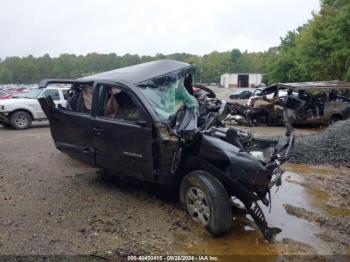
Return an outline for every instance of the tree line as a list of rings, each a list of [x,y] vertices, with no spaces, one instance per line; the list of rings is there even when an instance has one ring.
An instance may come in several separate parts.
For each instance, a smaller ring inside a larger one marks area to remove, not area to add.
[[[196,64],[195,80],[203,82],[219,82],[221,74],[228,72],[259,72],[263,71],[264,53],[254,53],[242,52],[236,48],[231,51],[223,52],[213,52],[207,55],[202,56],[183,53],[177,53],[168,55],[158,54],[154,56],[143,56],[127,54],[119,57],[116,53],[106,54],[91,53],[86,55],[63,54],[58,57],[51,57],[47,54],[41,57],[36,58],[31,55],[23,58],[15,57],[9,57],[0,63],[0,83],[34,83],[46,78],[76,78],[123,67],[165,58]]]
[[[322,80],[332,80],[336,79],[350,81],[350,0],[321,0],[321,11],[317,14],[313,14],[313,18],[301,27],[289,32],[282,38],[279,46],[271,48],[264,52],[250,52],[234,49],[224,52],[215,51],[202,56],[185,53],[177,53],[168,55],[160,54],[153,56],[142,56],[134,54],[127,54],[120,56],[114,53],[106,54],[91,53],[86,55],[63,54],[58,57],[52,57],[48,54],[41,57],[8,57],[0,62],[0,84],[15,83],[36,83],[45,78],[76,78],[96,73],[145,62],[166,58],[196,64],[195,81],[206,82],[219,82],[222,73],[263,73],[265,83],[270,84],[276,82],[309,81]]]

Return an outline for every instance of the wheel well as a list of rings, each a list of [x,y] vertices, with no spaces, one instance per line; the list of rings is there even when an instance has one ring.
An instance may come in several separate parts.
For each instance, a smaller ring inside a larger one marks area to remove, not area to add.
[[[227,191],[227,192],[231,192],[225,183],[225,182],[222,175],[220,175],[221,171],[218,170],[214,167],[207,165],[201,165],[201,161],[197,161],[197,165],[195,166],[189,166],[177,174],[177,175],[174,182],[177,187],[180,185],[184,177],[188,174],[195,171],[208,173],[218,180],[224,187]]]
[[[11,117],[14,113],[22,111],[27,113],[31,116],[31,120],[35,119],[34,118],[33,115],[29,110],[25,109],[17,109],[15,110],[10,113],[10,117],[8,118],[12,118]]]
[[[332,114],[331,118],[333,118],[341,120],[343,119],[343,116],[341,114],[337,113],[336,114]]]
[[[197,156],[185,155],[183,153],[182,160],[179,165],[179,169],[177,170],[175,175],[172,181],[173,181],[173,185],[177,187],[179,186],[183,178],[189,173],[195,171],[200,171],[208,173],[220,181],[226,190],[229,192],[231,191],[229,187],[230,187],[228,183],[226,183],[228,180],[227,174],[222,170],[217,168],[217,167],[205,160]]]

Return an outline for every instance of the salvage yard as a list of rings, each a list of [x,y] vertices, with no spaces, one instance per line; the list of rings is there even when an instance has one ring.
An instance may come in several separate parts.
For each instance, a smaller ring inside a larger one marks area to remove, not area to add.
[[[65,1],[0,1],[1,18],[0,35],[7,36],[0,49],[0,262],[25,261],[212,261],[248,261],[276,262],[295,261],[350,262],[350,0],[268,1],[243,0],[229,1]]]
[[[272,211],[264,210],[270,225],[281,228],[282,232],[277,235],[274,243],[270,244],[265,241],[253,222],[238,214],[231,232],[219,238],[212,238],[207,233],[179,208],[175,193],[163,188],[148,185],[127,183],[108,178],[93,168],[72,159],[55,148],[48,125],[44,123],[35,126],[29,130],[17,131],[0,127],[0,255],[13,255],[88,254],[102,256],[124,254],[197,254],[201,255],[256,254],[274,255],[295,254],[349,254],[350,236],[350,169],[345,167],[317,166],[300,165],[287,163],[285,167],[288,171],[284,176],[284,181],[278,193],[272,192]],[[262,127],[254,130],[255,135],[282,134],[283,128]],[[315,130],[298,130],[298,134],[315,133]]]

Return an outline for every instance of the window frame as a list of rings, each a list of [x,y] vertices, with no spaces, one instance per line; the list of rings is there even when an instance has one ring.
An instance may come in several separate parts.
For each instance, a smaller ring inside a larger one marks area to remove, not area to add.
[[[51,95],[52,100],[55,101],[60,101],[61,99],[60,93],[59,90],[51,88],[47,88],[49,89],[44,89],[42,93],[41,93],[39,97],[43,97],[47,98],[49,96],[45,96],[45,92],[46,93],[50,91],[54,91],[57,92],[58,98],[59,99],[55,99],[52,95],[49,94],[50,97]]]
[[[94,117],[97,119],[105,121],[112,121],[116,123],[147,126],[151,126],[152,121],[144,106],[136,94],[133,93],[129,87],[123,84],[114,82],[96,82],[93,88],[93,96],[92,109]],[[113,87],[117,88],[126,93],[130,98],[139,111],[140,118],[136,120],[131,120],[121,119],[104,116],[105,103],[108,102],[101,96],[105,96],[107,88],[113,88]],[[101,109],[101,99],[104,99],[104,103]]]

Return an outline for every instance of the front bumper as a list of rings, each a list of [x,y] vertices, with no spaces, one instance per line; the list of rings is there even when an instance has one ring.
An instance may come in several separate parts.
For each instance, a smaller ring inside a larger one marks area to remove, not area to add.
[[[9,123],[10,119],[9,121],[9,112],[0,112],[0,121],[5,123]]]

